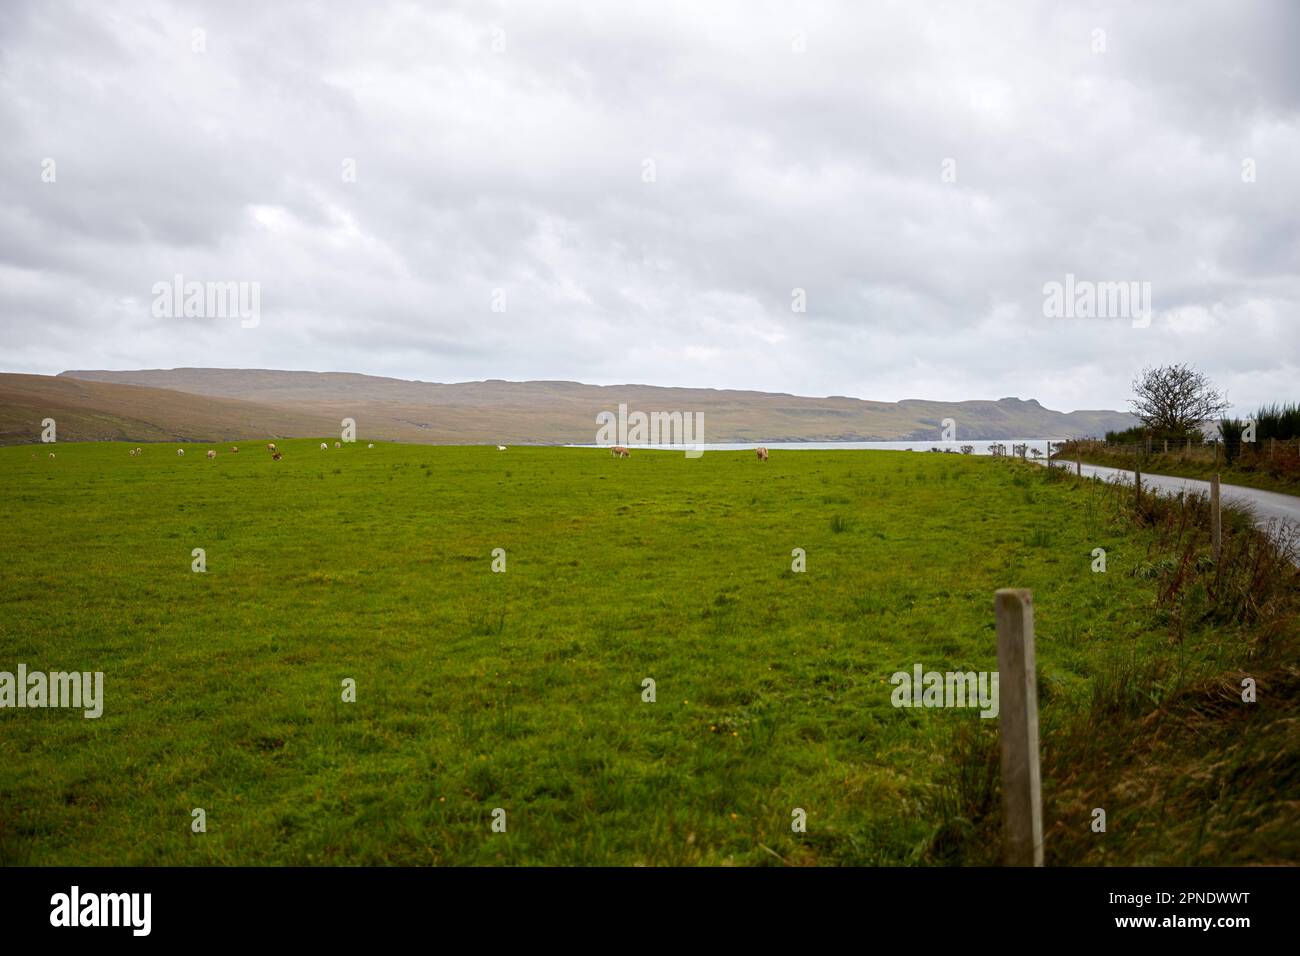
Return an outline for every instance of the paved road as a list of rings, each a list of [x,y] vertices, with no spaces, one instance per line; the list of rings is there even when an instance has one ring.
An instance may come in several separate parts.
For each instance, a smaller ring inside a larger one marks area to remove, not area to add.
[[[1232,503],[1252,505],[1260,524],[1266,524],[1272,519],[1287,521],[1300,526],[1300,497],[1286,494],[1227,484],[1220,484],[1221,501],[1225,505]],[[1142,473],[1143,487],[1153,487],[1163,492],[1174,493],[1185,490],[1197,491],[1209,495],[1211,483],[1202,480]],[[1081,465],[1084,476],[1095,476],[1109,480],[1121,475],[1132,483],[1133,471],[1085,464]],[[1053,464],[1074,470],[1074,461],[1054,460]]]

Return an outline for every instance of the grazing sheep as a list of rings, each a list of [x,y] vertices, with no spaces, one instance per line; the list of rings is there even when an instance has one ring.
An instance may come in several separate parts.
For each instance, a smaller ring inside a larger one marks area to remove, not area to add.
[[[497,448],[498,451],[503,451],[507,450],[506,446],[500,445],[498,445]]]
[[[231,453],[238,453],[239,450],[237,446],[233,446],[231,449]]]
[[[213,450],[208,450],[205,456],[209,459],[215,459],[217,453]]]
[[[613,446],[611,449],[611,455],[615,457],[623,458],[627,458],[630,456],[630,452],[625,446]]]
[[[49,454],[49,458],[53,459],[53,458],[57,457],[54,455],[56,454],[52,452],[50,453]]]
[[[374,444],[372,443],[371,443],[367,445],[368,449],[372,449],[374,448]]]
[[[267,447],[269,451],[273,453],[277,451],[275,443],[268,443]]]
[[[321,450],[328,450],[328,446],[326,442],[322,442],[320,446]]]
[[[764,447],[760,447],[756,449],[757,460],[765,462],[769,460],[769,451]]]
[[[277,451],[272,456],[273,461],[280,461],[282,458],[282,454]]]
[[[137,455],[142,455],[142,451],[143,451],[141,447],[138,447],[134,450],[136,450]]]
[[[178,449],[177,451],[177,455],[183,457],[185,453],[183,449]]]
[[[341,448],[341,443],[337,441],[334,443],[334,447],[337,449]]]

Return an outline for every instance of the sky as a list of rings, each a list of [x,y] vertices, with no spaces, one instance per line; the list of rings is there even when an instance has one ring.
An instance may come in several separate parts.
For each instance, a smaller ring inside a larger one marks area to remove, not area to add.
[[[4,0],[0,15],[0,371],[48,374],[75,368],[251,367],[355,372],[436,381],[544,379],[743,389],[888,400],[1035,398],[1052,409],[1122,408],[1143,366],[1187,361],[1207,373],[1239,411],[1300,396],[1300,4],[1287,2],[1001,3],[629,2],[547,3],[71,3]],[[1137,283],[1130,303],[1109,300],[1109,315],[1053,311],[1048,290],[1070,276],[1075,294],[1095,283]],[[205,293],[225,282],[247,295],[244,314]],[[173,315],[175,276],[204,293]]]

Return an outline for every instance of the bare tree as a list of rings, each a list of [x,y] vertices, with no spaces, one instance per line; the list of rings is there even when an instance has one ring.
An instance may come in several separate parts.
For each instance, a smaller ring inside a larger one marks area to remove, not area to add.
[[[1217,391],[1205,375],[1185,364],[1146,368],[1131,384],[1136,396],[1129,400],[1134,412],[1146,427],[1152,431],[1169,437],[1185,435],[1198,432],[1203,424],[1219,415],[1229,407],[1226,397]]]

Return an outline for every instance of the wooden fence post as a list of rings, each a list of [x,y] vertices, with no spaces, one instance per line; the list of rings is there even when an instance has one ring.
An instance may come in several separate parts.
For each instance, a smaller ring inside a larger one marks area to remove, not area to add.
[[[1215,561],[1219,560],[1221,554],[1222,542],[1220,495],[1220,476],[1217,472],[1212,476],[1211,485],[1211,513],[1213,550]]]
[[[999,677],[999,728],[1004,818],[1004,862],[1010,866],[1043,866],[1043,854],[1036,673],[1032,595],[1028,589],[998,589],[995,595],[995,607]]]
[[[1142,488],[1140,466],[1135,463],[1135,486],[1136,504],[1139,508],[1141,505]]]

